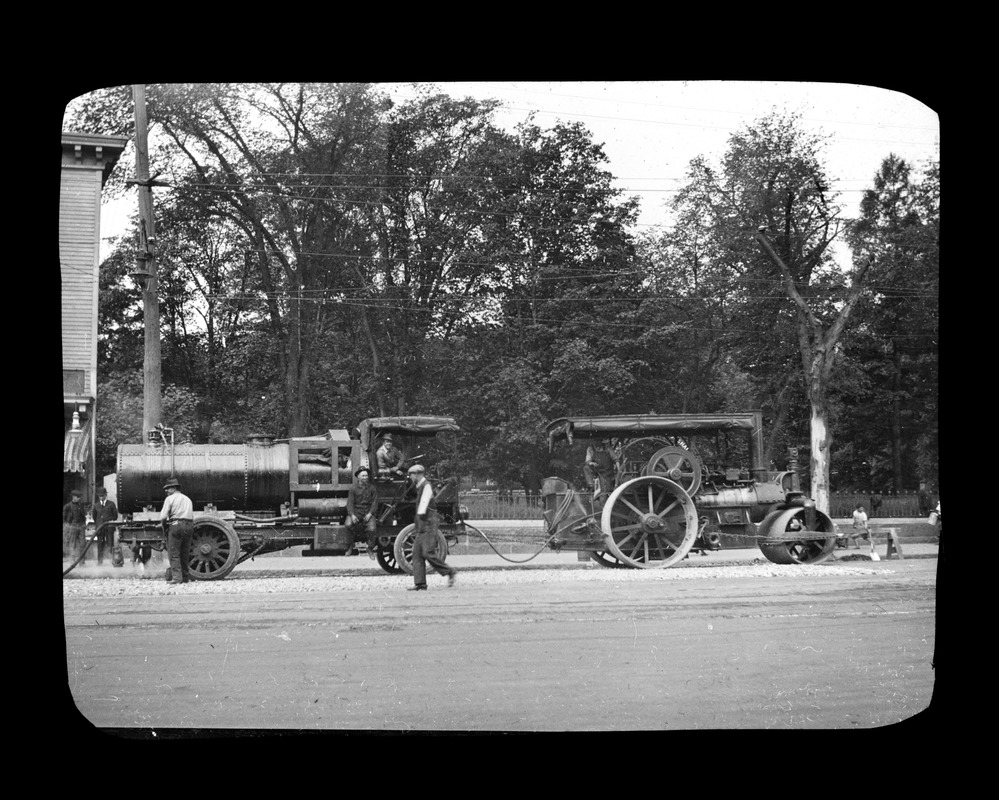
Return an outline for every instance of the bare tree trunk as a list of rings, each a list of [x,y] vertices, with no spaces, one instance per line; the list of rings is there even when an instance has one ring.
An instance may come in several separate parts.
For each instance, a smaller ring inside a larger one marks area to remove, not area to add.
[[[819,510],[828,514],[830,506],[829,487],[830,465],[828,456],[831,439],[827,418],[824,387],[816,386],[814,392],[818,397],[811,402],[810,442],[811,446],[810,465],[810,494]]]
[[[864,278],[871,264],[870,259],[859,268],[840,311],[824,330],[820,320],[796,288],[790,271],[762,231],[757,234],[757,239],[781,271],[788,296],[797,307],[799,344],[804,374],[808,382],[808,396],[811,407],[811,428],[810,432],[811,450],[811,495],[819,511],[829,514],[829,448],[833,438],[829,424],[827,393],[829,377],[835,360],[838,341],[859,298]]]
[[[901,375],[902,371],[901,356],[896,342],[894,339],[892,343],[893,355],[893,360],[892,425],[891,439],[892,445],[892,466],[893,486],[894,490],[899,492],[903,491],[902,456],[901,403],[902,382]]]

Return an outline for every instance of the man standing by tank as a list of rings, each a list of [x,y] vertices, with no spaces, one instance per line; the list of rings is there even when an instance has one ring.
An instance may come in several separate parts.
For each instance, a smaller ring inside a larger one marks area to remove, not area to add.
[[[114,547],[115,530],[113,526],[108,526],[102,530],[102,526],[108,522],[114,522],[118,517],[118,511],[115,503],[107,499],[107,490],[103,487],[99,487],[96,491],[96,499],[91,509],[91,515],[93,519],[97,536],[97,564],[102,566],[105,552]]]
[[[427,590],[426,566],[428,562],[439,574],[448,576],[448,587],[454,586],[457,572],[455,568],[445,563],[443,554],[438,552],[439,519],[436,510],[433,487],[425,476],[425,468],[417,463],[408,469],[408,478],[416,492],[416,533],[412,554],[414,585],[408,590],[413,591]]]
[[[81,554],[81,550],[85,536],[86,517],[82,501],[82,491],[74,489],[71,493],[71,501],[63,506],[63,557],[74,559]]]
[[[364,534],[366,540],[368,557],[372,559],[376,559],[377,545],[377,518],[376,514],[378,501],[376,488],[369,481],[370,476],[368,467],[361,467],[353,473],[357,479],[357,483],[349,492],[347,502],[347,518],[348,526],[355,536]]]
[[[167,494],[161,512],[161,524],[167,537],[167,549],[169,560],[169,566],[166,571],[166,581],[178,584],[190,581],[189,568],[191,543],[193,532],[193,502],[180,491],[180,482],[172,476],[164,486],[164,490]]]

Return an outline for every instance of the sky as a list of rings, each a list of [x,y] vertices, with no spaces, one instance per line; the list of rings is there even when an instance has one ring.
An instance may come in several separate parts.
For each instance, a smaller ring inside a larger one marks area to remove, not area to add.
[[[509,130],[535,112],[535,122],[545,129],[558,121],[582,123],[603,148],[617,189],[641,198],[641,210],[636,233],[671,224],[666,205],[681,185],[690,160],[701,155],[716,163],[724,155],[730,134],[772,111],[798,113],[806,130],[831,137],[822,155],[833,190],[839,192],[845,216],[856,216],[863,190],[869,188],[884,157],[894,152],[918,171],[929,159],[939,159],[940,121],[935,110],[902,92],[875,86],[827,82],[645,81],[494,82],[440,82],[436,87],[456,97],[494,98],[505,103],[495,120]],[[102,209],[102,239],[119,234],[137,203],[134,190],[120,203],[107,202]],[[378,84],[401,100],[417,96],[412,84]]]

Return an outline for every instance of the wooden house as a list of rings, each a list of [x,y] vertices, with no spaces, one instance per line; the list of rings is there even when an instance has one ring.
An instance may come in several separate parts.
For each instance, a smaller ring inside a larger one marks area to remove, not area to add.
[[[64,448],[63,503],[67,503],[72,489],[82,490],[86,505],[94,499],[96,463],[93,444],[96,432],[98,305],[101,197],[103,187],[129,139],[63,131],[59,215],[59,244],[61,279],[61,336],[64,402]]]

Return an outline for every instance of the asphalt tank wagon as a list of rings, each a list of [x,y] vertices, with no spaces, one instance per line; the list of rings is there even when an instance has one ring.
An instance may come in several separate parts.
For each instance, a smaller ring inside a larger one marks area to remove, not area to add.
[[[763,461],[762,412],[743,413],[603,416],[558,418],[545,426],[550,450],[569,449],[577,442],[600,442],[610,453],[606,482],[599,493],[577,491],[570,480],[558,476],[545,479],[542,489],[546,535],[549,548],[575,550],[608,567],[659,568],[676,564],[692,551],[720,550],[723,536],[750,545],[757,544],[767,560],[780,564],[814,564],[826,560],[836,547],[835,523],[800,488],[795,455],[792,451],[788,471],[769,471]]]
[[[191,577],[200,580],[223,579],[238,564],[252,557],[304,545],[303,556],[345,555],[367,545],[346,524],[348,494],[357,481],[354,471],[361,465],[369,467],[379,499],[376,559],[385,572],[411,572],[414,504],[404,477],[377,475],[376,452],[384,433],[392,433],[404,443],[404,464],[424,463],[433,478],[445,542],[462,532],[464,521],[458,502],[457,479],[440,473],[447,463],[426,447],[441,434],[460,430],[450,417],[413,416],[365,419],[351,432],[340,429],[318,436],[278,440],[266,435],[253,436],[241,444],[174,444],[170,429],[159,428],[145,445],[119,445],[115,479],[119,510],[125,520],[114,523],[119,543],[135,550],[146,547],[163,551],[166,541],[158,521],[163,501],[163,486],[170,477],[177,477],[196,509],[191,551]]]

